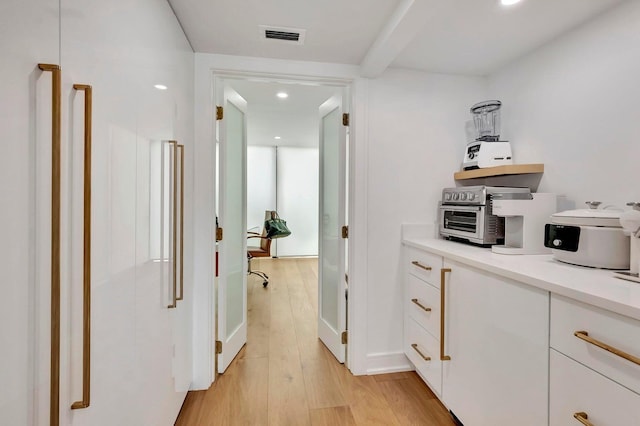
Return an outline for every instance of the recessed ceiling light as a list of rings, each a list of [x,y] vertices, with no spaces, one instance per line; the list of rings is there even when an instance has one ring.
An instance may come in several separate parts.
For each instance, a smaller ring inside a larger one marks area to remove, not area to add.
[[[279,136],[275,136],[274,139],[279,140],[282,138]]]
[[[506,6],[510,6],[520,2],[522,0],[501,0],[502,5]]]
[[[165,85],[159,84],[154,85],[155,88],[159,90],[167,90],[167,86]]]
[[[279,98],[284,99],[288,97],[289,95],[285,92],[278,92],[276,96]]]

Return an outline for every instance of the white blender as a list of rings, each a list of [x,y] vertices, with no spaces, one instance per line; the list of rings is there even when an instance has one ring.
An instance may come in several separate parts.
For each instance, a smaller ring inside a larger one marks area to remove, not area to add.
[[[488,100],[473,105],[470,109],[473,118],[476,134],[476,139],[467,145],[463,162],[463,169],[468,170],[513,164],[511,145],[508,141],[500,141],[500,110],[502,103],[497,100]]]

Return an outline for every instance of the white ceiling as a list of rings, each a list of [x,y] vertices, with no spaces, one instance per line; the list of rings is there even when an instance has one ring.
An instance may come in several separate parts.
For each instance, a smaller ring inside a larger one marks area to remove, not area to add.
[[[509,8],[502,6],[498,0],[275,0],[169,0],[196,52],[353,64],[364,64],[363,75],[376,76],[388,65],[429,71],[476,75],[486,75],[594,17],[624,0],[525,0]],[[259,24],[306,29],[306,40],[303,46],[282,42],[261,40],[259,36]]]
[[[336,93],[337,89],[333,87],[316,85],[276,83],[246,80],[229,80],[230,86],[238,92],[247,102],[247,145],[288,146],[317,147],[319,138],[319,114],[318,107]],[[278,99],[275,94],[281,91],[285,92],[290,96],[285,99]],[[280,135],[279,141],[273,138]]]
[[[196,52],[360,65],[362,76],[375,78],[389,66],[436,72],[471,75],[487,75],[623,2],[636,0],[525,0],[507,9],[497,0],[168,0]],[[335,88],[237,80],[231,85],[249,102],[248,141],[249,145],[318,146],[318,106],[334,93]],[[259,25],[286,27],[306,30],[305,44],[301,45],[260,39]],[[291,95],[287,100],[278,100],[274,93],[283,88]]]

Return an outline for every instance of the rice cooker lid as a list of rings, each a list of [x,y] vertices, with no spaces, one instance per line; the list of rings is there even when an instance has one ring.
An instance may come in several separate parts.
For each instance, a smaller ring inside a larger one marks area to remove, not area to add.
[[[623,212],[621,211],[601,209],[578,209],[576,210],[570,210],[553,214],[551,217],[552,222],[556,224],[569,225],[606,227],[621,228],[620,217]]]

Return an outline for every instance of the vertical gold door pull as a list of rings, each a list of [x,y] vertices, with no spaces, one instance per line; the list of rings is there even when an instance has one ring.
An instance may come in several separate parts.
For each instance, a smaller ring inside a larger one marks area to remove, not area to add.
[[[445,309],[446,301],[445,303],[446,283],[446,273],[450,273],[452,269],[446,268],[441,268],[441,310],[440,333],[440,360],[445,361],[451,360],[451,356],[445,355]]]
[[[589,421],[588,420],[588,415],[584,412],[578,412],[573,414],[574,418],[578,420],[581,423],[586,426],[595,426]]]
[[[73,88],[80,91],[84,91],[84,202],[83,213],[84,217],[83,258],[83,359],[82,400],[73,403],[70,409],[80,409],[90,407],[90,378],[91,326],[90,322],[91,310],[91,200],[92,175],[91,171],[92,161],[92,87],[88,85],[74,84]]]
[[[52,167],[51,190],[51,325],[50,386],[50,426],[59,426],[59,398],[60,376],[60,216],[61,164],[61,70],[59,65],[49,64],[38,64],[38,68],[42,71],[52,73]]]
[[[172,304],[167,306],[169,309],[173,309],[177,307],[177,230],[177,202],[176,198],[178,185],[177,178],[177,168],[178,164],[177,153],[177,141],[171,140],[167,142],[173,146],[173,207],[172,205],[173,213],[173,232],[172,236],[173,246],[173,258],[172,262],[173,266],[172,276],[173,274],[172,287],[173,291],[172,300]]]
[[[184,230],[184,144],[177,144],[177,149],[180,153],[180,241],[179,245],[180,255],[180,294],[177,298],[177,300],[183,300],[184,296],[184,269],[183,265],[184,257],[183,253],[184,245],[184,238],[183,234]]]

